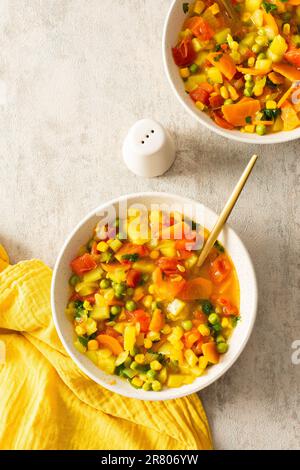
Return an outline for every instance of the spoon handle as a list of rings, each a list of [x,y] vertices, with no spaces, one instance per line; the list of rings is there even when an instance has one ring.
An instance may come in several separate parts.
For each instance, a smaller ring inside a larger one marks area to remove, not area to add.
[[[243,188],[246,183],[255,164],[257,160],[257,155],[253,155],[245,169],[240,179],[234,189],[223,209],[205,244],[200,254],[197,262],[197,266],[200,267],[203,263],[208,255],[218,237],[218,236],[231,213],[233,208],[239,197]]]

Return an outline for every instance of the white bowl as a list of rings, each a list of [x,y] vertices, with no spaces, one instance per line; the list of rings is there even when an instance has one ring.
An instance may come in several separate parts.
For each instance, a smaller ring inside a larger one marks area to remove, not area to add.
[[[284,131],[268,135],[262,136],[255,134],[242,133],[239,131],[232,131],[224,129],[215,124],[211,118],[203,112],[197,109],[190,97],[185,91],[184,86],[177,67],[173,59],[172,53],[172,49],[176,44],[178,40],[178,35],[182,28],[186,15],[183,11],[182,4],[182,0],[173,0],[166,18],[163,35],[163,58],[165,71],[172,89],[184,108],[202,124],[211,130],[224,137],[237,141],[254,144],[270,144],[286,142],[296,139],[300,137],[300,127],[291,131]]]
[[[218,216],[210,210],[198,203],[186,198],[166,193],[149,192],[123,196],[103,204],[84,218],[71,233],[60,252],[54,269],[51,292],[51,302],[54,322],[59,336],[66,350],[80,369],[90,378],[107,389],[125,396],[145,400],[162,400],[178,398],[198,391],[211,384],[224,374],[235,362],[247,343],[255,321],[257,304],[257,290],[256,279],[252,263],[248,253],[242,242],[233,230],[226,225],[219,238],[228,251],[235,265],[239,279],[241,300],[240,304],[241,320],[238,324],[230,341],[229,351],[221,357],[220,363],[209,368],[206,374],[198,378],[191,384],[176,388],[165,389],[159,392],[149,392],[134,388],[126,381],[116,376],[109,376],[98,368],[84,355],[77,351],[73,344],[74,335],[73,326],[65,313],[69,293],[68,282],[71,272],[69,265],[71,260],[76,256],[79,247],[86,243],[99,219],[99,214],[109,207],[116,207],[121,202],[127,201],[128,206],[134,203],[144,204],[148,208],[154,203],[178,204],[182,207],[186,204],[191,204],[204,212],[202,222],[210,231]]]

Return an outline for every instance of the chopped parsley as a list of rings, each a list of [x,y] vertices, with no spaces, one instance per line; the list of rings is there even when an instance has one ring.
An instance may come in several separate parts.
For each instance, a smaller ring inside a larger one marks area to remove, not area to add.
[[[79,319],[85,314],[85,310],[83,306],[83,301],[80,301],[78,300],[74,302],[75,310],[75,319]]]
[[[126,254],[122,255],[122,259],[128,261],[132,262],[136,262],[139,258],[139,255],[136,253],[132,253],[134,254]]]
[[[247,124],[251,124],[252,120],[251,116],[247,116],[245,119],[245,121]]]
[[[240,316],[234,316],[234,318],[233,316],[231,320],[232,322],[232,326],[235,328],[239,320],[240,322],[241,318]]]
[[[219,252],[224,253],[225,251],[224,247],[221,244],[217,239],[216,242],[215,241],[214,246]]]
[[[263,3],[262,1],[262,5],[266,12],[267,13],[269,13],[273,11],[277,10],[277,6],[275,4],[264,1]]]
[[[215,48],[216,53],[217,52],[221,51],[221,44],[217,44]]]
[[[189,9],[189,3],[185,2],[185,4],[184,2],[182,6],[183,10],[183,11],[185,14],[188,13]]]
[[[266,108],[262,110],[261,111],[263,115],[262,120],[271,121],[275,120],[277,116],[281,113],[281,110],[279,108],[273,109],[266,109]]]
[[[201,303],[202,311],[207,315],[208,315],[214,311],[214,308],[212,304],[209,300],[203,300]]]
[[[85,347],[87,347],[87,346],[89,339],[88,337],[82,336],[78,336],[78,339],[81,344]]]

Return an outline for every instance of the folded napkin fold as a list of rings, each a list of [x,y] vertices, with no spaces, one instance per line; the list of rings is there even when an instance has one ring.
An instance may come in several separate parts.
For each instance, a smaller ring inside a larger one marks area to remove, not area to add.
[[[101,387],[85,376],[77,367],[65,351],[56,333],[51,317],[50,296],[51,270],[39,260],[24,261],[14,265],[8,265],[9,261],[4,249],[0,246],[0,327],[0,342],[2,354],[2,365],[0,359],[0,449],[97,449],[110,450],[145,449],[149,450],[212,449],[212,444],[208,422],[199,397],[195,395],[165,402],[145,402],[120,396]],[[5,361],[3,354],[4,347],[6,351]]]

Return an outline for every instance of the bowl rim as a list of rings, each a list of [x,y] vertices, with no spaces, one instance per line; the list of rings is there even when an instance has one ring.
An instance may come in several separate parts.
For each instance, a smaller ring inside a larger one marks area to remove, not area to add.
[[[184,101],[172,77],[168,63],[168,59],[170,52],[169,48],[167,46],[167,36],[171,21],[171,17],[175,8],[180,0],[173,0],[170,6],[164,23],[162,39],[162,48],[163,64],[166,76],[171,87],[178,100],[188,113],[192,116],[199,122],[207,128],[221,136],[232,140],[249,144],[262,145],[281,143],[292,141],[300,138],[300,127],[291,131],[281,131],[277,133],[261,136],[255,134],[247,134],[247,138],[241,131],[230,131],[222,128],[213,123],[211,119],[208,121],[204,120],[201,115],[204,112],[194,109]],[[251,135],[255,135],[255,140],[250,137]]]
[[[97,377],[86,367],[74,355],[68,343],[60,328],[59,315],[56,310],[55,288],[57,275],[59,270],[61,260],[68,245],[73,237],[82,226],[99,211],[107,207],[128,199],[152,197],[173,198],[179,200],[183,203],[201,204],[205,210],[211,217],[216,218],[217,214],[200,202],[187,197],[165,192],[148,191],[146,192],[130,193],[109,200],[103,203],[92,210],[78,223],[68,236],[59,252],[53,271],[51,286],[51,308],[53,321],[58,335],[66,351],[81,371],[85,373],[90,379],[112,392],[131,398],[135,398],[145,401],[162,401],[179,398],[198,392],[210,385],[224,375],[228,370],[237,360],[243,351],[252,333],[256,318],[257,312],[258,295],[257,280],[253,264],[247,249],[238,234],[226,223],[225,226],[229,234],[231,233],[238,239],[242,246],[244,251],[243,255],[251,272],[251,277],[253,282],[252,289],[252,310],[248,312],[250,320],[244,339],[233,356],[222,368],[215,376],[211,377],[201,386],[197,385],[197,378],[191,385],[190,383],[188,392],[185,386],[177,388],[168,388],[161,392],[150,392],[139,389],[132,388],[132,393],[126,390],[116,390],[115,386],[103,381]]]

